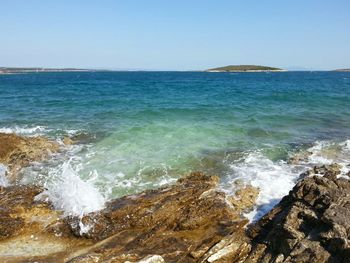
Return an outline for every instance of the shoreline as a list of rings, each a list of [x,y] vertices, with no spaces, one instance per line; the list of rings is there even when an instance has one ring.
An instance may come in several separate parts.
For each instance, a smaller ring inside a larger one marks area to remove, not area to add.
[[[94,257],[99,262],[112,259],[118,262],[142,262],[149,259],[156,260],[146,262],[160,262],[177,261],[181,258],[193,262],[249,262],[259,262],[265,258],[281,258],[295,260],[308,256],[310,260],[316,255],[319,263],[346,255],[350,249],[348,245],[338,245],[330,251],[323,245],[341,237],[342,233],[332,232],[327,235],[334,236],[326,241],[322,240],[324,224],[330,224],[322,220],[330,209],[336,211],[338,219],[346,216],[350,209],[343,209],[338,203],[350,201],[345,193],[350,190],[350,183],[348,179],[338,178],[340,171],[339,165],[334,164],[329,166],[316,167],[301,175],[292,191],[264,216],[251,225],[243,215],[254,208],[259,190],[249,185],[242,185],[237,181],[230,182],[236,186],[236,192],[232,195],[223,192],[218,188],[219,180],[216,176],[207,176],[201,173],[193,173],[178,180],[175,184],[111,200],[106,203],[104,209],[78,216],[65,216],[58,210],[53,209],[51,201],[45,193],[45,189],[37,186],[12,184],[0,187],[1,204],[0,243],[0,259],[24,261],[29,260],[55,260],[65,262],[84,262]],[[8,148],[2,147],[2,162],[17,167],[17,172],[34,161],[42,161],[50,157],[52,153],[51,142],[43,137],[39,141],[33,137],[21,137],[11,134],[0,142],[4,147],[4,141],[8,142]],[[312,231],[320,235],[319,239],[311,240],[302,231]],[[316,204],[326,197],[330,198],[322,211]],[[11,244],[17,244],[11,255],[4,253]],[[300,231],[300,225],[308,225],[311,219],[313,223],[307,229]],[[308,211],[310,216],[299,217],[299,211]],[[330,223],[344,225],[349,224],[348,220]],[[23,254],[23,246],[30,248],[32,252]],[[292,229],[300,234],[291,239]],[[298,204],[300,199],[309,204],[306,206]],[[296,244],[304,245],[304,250],[300,250]],[[312,192],[301,190],[316,187]],[[277,240],[274,233],[282,233]],[[283,218],[288,219],[283,224],[279,223]],[[274,244],[275,250],[265,244]],[[317,211],[322,214],[311,217]],[[298,156],[293,161],[300,161]],[[22,147],[24,141],[27,147]],[[9,137],[13,138],[10,144]]]

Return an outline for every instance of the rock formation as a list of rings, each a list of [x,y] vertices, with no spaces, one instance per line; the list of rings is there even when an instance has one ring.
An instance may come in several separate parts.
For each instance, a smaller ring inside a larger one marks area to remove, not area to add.
[[[8,174],[7,176],[10,181],[15,181],[19,171],[24,167],[28,166],[31,162],[38,161],[42,161],[49,157],[50,154],[59,151],[59,147],[58,143],[50,141],[46,138],[42,137],[22,137],[14,134],[10,134],[0,133],[0,163],[4,164],[8,166]]]
[[[340,171],[337,165],[328,166],[316,167],[310,171],[311,174],[317,172],[317,176],[306,177],[295,186],[288,196],[284,197],[278,205],[248,230],[249,234],[252,239],[253,247],[251,254],[246,261],[251,262],[346,262],[350,262],[350,180],[336,177]]]
[[[40,261],[40,260],[57,262],[57,260],[76,262],[133,262],[156,255],[161,256],[165,262],[196,262],[207,259],[222,258],[227,255],[219,249],[236,239],[240,242],[246,241],[244,246],[235,250],[240,251],[249,251],[249,246],[244,227],[249,221],[240,215],[244,211],[251,209],[258,192],[254,187],[243,187],[236,196],[228,198],[225,194],[217,190],[218,178],[206,176],[200,173],[193,173],[170,187],[144,192],[140,194],[116,199],[107,204],[104,210],[89,214],[82,218],[60,218],[59,212],[52,210],[50,203],[39,201],[35,198],[43,189],[33,186],[14,186],[0,189],[0,215],[2,219],[0,225],[0,258],[17,262]]]

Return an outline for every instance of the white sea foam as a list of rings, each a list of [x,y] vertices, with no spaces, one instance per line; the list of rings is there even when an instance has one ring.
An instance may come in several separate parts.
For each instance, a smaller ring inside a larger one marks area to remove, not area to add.
[[[341,143],[337,143],[325,141],[317,141],[313,147],[306,150],[312,154],[303,162],[297,165],[289,164],[283,161],[273,162],[258,151],[250,153],[244,158],[238,162],[231,164],[232,173],[224,181],[222,186],[225,191],[233,191],[227,187],[228,183],[240,178],[245,184],[249,184],[255,187],[259,188],[259,193],[254,211],[246,214],[247,218],[253,221],[257,220],[271,209],[292,189],[298,179],[300,174],[305,171],[316,165],[322,165],[336,163],[341,164],[341,173],[338,177],[348,178],[347,174],[350,170],[350,139]]]
[[[299,173],[298,170],[282,161],[275,163],[258,152],[254,152],[249,154],[244,160],[243,162],[236,163],[231,165],[232,173],[235,179],[239,179],[246,183],[258,188],[259,189],[259,193],[256,204],[257,206],[254,211],[246,215],[251,220],[253,220],[260,217],[272,208],[276,204],[278,203],[283,196],[285,196],[294,185]]]
[[[15,126],[13,127],[4,127],[0,128],[0,132],[3,133],[15,133],[21,135],[42,135],[46,132],[48,131],[46,127],[42,126],[28,127],[24,126],[24,127]]]
[[[82,180],[79,176],[76,171],[74,171],[69,162],[65,162],[58,171],[51,172],[52,181],[45,183],[46,190],[36,197],[40,199],[46,197],[53,203],[55,209],[63,211],[65,216],[73,215],[81,217],[85,214],[99,210],[104,207],[105,199],[95,186],[91,182]]]
[[[6,177],[7,168],[8,167],[0,163],[0,186],[6,187],[10,184],[9,183]]]

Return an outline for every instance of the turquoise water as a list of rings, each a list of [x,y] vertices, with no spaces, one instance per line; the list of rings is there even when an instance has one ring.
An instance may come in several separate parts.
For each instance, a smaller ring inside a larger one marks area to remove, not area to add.
[[[26,135],[43,134],[59,141],[65,136],[80,136],[79,144],[68,148],[68,152],[56,157],[56,164],[47,164],[27,172],[32,177],[43,179],[59,163],[70,159],[70,164],[81,179],[90,182],[106,197],[114,197],[156,187],[173,181],[189,172],[198,170],[221,176],[226,183],[233,178],[241,176],[242,170],[247,171],[250,166],[254,166],[254,173],[271,165],[279,170],[291,154],[302,149],[313,147],[319,142],[344,143],[350,138],[350,72],[292,72],[270,73],[215,73],[193,72],[86,72],[82,73],[47,73],[0,75],[0,131],[9,132],[13,131]],[[253,154],[260,156],[254,163],[248,163]],[[244,174],[249,182],[250,175]],[[259,166],[262,159],[264,164]]]

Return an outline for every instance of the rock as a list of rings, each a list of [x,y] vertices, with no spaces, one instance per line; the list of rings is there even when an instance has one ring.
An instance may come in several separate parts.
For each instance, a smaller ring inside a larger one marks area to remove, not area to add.
[[[157,255],[150,255],[152,256],[148,256],[144,258],[139,261],[135,262],[136,263],[165,263],[164,259],[161,256]],[[131,263],[133,262],[127,261],[124,263]]]
[[[69,137],[64,137],[62,141],[64,145],[68,145],[66,146],[70,145],[73,145],[75,142]]]
[[[7,178],[11,181],[16,180],[17,175],[21,168],[28,166],[31,162],[44,160],[48,158],[50,154],[58,151],[59,147],[58,143],[49,141],[47,138],[41,137],[24,137],[18,136],[14,134],[8,134],[0,133],[0,162],[8,166]]]
[[[289,158],[287,162],[290,164],[297,165],[301,163],[303,163],[307,162],[309,158],[312,154],[312,152],[308,151],[299,151]]]
[[[35,196],[44,190],[39,187],[33,186],[11,186],[9,187],[0,187],[0,262],[26,262],[30,261],[53,262],[61,262],[62,255],[78,250],[85,246],[92,244],[92,241],[75,237],[70,230],[69,226],[65,222],[61,220],[59,212],[52,209],[49,203],[35,201]]]
[[[147,256],[151,253],[162,256],[165,262],[176,262],[180,261],[191,262],[199,262],[209,256],[204,254],[213,246],[225,237],[234,234],[235,239],[245,240],[244,226],[249,222],[241,216],[241,212],[247,209],[251,209],[254,203],[250,202],[238,202],[234,208],[227,200],[227,195],[217,190],[218,178],[206,176],[201,173],[193,173],[188,177],[181,179],[173,186],[144,192],[137,195],[127,196],[108,203],[106,209],[99,212],[90,214],[81,219],[84,224],[93,226],[89,232],[83,236],[96,241],[97,245],[82,257],[86,257],[104,250],[104,255],[100,255],[102,261],[114,260],[137,261]],[[253,191],[250,187],[246,193],[243,188],[236,196],[241,200],[251,200]],[[69,220],[75,234],[79,236],[80,230],[78,218],[74,218]],[[245,198],[245,194],[249,194],[249,198]],[[230,250],[230,254],[234,248],[225,249]],[[221,252],[225,255],[229,252]],[[244,206],[249,203],[249,207]]]
[[[333,176],[335,177],[341,173],[341,168],[342,168],[339,164],[335,163],[334,163],[330,165],[328,165],[316,166],[301,174],[299,177],[301,179],[308,176],[319,175],[326,175],[330,177]]]
[[[324,176],[317,176],[307,177],[298,183],[288,195],[273,209],[248,230],[249,235],[252,239],[252,251],[248,257],[246,262],[270,262],[311,262],[350,262],[350,244],[349,240],[350,226],[350,180],[335,177],[339,172],[338,165],[314,167],[311,173],[324,174]]]
[[[253,202],[238,202],[233,206],[224,193],[217,190],[218,178],[207,176],[201,173],[193,173],[171,186],[155,190],[146,191],[137,195],[127,196],[113,200],[107,204],[104,210],[89,214],[82,218],[61,218],[60,212],[52,210],[50,202],[37,201],[35,197],[43,191],[40,187],[30,186],[13,186],[0,189],[0,261],[25,262],[31,261],[46,262],[177,262],[199,262],[209,260],[213,262],[235,257],[242,257],[248,253],[250,246],[244,228],[249,221],[241,216],[241,212],[252,208]],[[251,200],[253,190],[247,187],[247,192],[242,188],[236,195],[237,200]],[[81,224],[91,226],[91,230],[81,236],[80,230]]]
[[[247,209],[252,208],[255,204],[256,199],[259,193],[258,189],[249,185],[247,186],[243,186],[239,187],[233,196],[228,196],[227,198],[230,202],[240,213],[244,212],[248,212],[248,210]],[[243,212],[242,209],[245,209]]]

